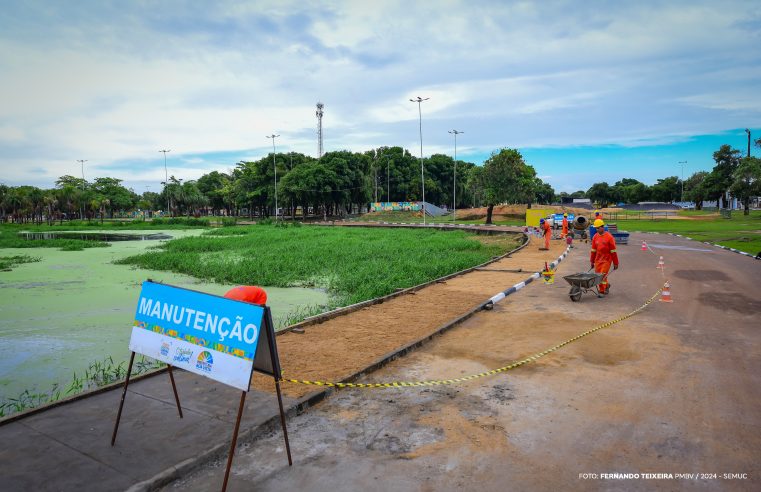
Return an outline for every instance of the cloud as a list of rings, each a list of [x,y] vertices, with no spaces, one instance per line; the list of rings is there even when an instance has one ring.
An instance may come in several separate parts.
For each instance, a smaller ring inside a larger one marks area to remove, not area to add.
[[[749,1],[612,2],[522,2],[476,1],[416,2],[223,1],[205,4],[175,0],[152,5],[87,1],[65,4],[42,1],[12,2],[0,12],[0,168],[8,182],[49,182],[69,171],[76,159],[87,158],[92,172],[124,172],[123,179],[138,182],[163,179],[163,160],[157,150],[171,147],[175,170],[193,175],[235,165],[236,159],[261,157],[270,151],[264,135],[279,132],[278,149],[316,154],[314,103],[325,102],[325,149],[364,150],[379,145],[403,145],[412,150],[418,148],[416,95],[431,98],[422,104],[424,153],[451,153],[451,128],[464,131],[462,155],[484,156],[501,147],[540,148],[617,145],[632,149],[670,141],[688,144],[690,136],[760,124],[761,55],[748,41],[758,37],[759,18]],[[29,171],[42,165],[46,173]]]

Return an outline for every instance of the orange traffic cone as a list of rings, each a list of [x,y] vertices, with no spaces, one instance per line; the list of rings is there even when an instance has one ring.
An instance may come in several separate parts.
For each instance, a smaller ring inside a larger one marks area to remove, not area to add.
[[[664,269],[665,267],[663,256],[660,256],[659,261],[659,262],[656,268]]]
[[[647,245],[645,241],[643,240],[642,242],[641,251],[647,251]]]
[[[659,300],[662,302],[666,302],[671,303],[674,301],[671,298],[670,290],[670,286],[669,282],[665,282],[665,283],[662,290],[662,296]]]

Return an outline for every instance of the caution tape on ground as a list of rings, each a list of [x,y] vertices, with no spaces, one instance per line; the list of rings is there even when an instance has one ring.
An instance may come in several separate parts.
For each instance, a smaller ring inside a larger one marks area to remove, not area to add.
[[[417,387],[447,385],[465,382],[505,372],[535,361],[559,349],[593,333],[627,319],[639,313],[655,300],[664,288],[662,287],[642,305],[624,316],[614,319],[560,343],[552,347],[521,360],[499,368],[479,373],[457,378],[439,380],[417,381],[405,381],[370,383],[334,382],[326,381],[318,381],[284,378],[283,381],[296,384],[341,388],[373,389]]]

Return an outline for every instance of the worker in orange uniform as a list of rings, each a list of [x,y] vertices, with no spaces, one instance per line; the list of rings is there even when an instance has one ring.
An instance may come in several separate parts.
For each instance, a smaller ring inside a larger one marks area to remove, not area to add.
[[[598,290],[601,295],[607,295],[609,291],[608,274],[612,263],[614,270],[618,269],[619,263],[616,248],[615,240],[611,234],[604,229],[604,220],[598,219],[593,223],[597,231],[592,240],[590,258],[591,265],[594,269],[595,273],[602,273],[603,277],[602,282],[598,285]]]
[[[549,250],[551,235],[551,229],[549,224],[543,217],[540,221],[540,228],[543,233],[545,243],[543,248],[538,248],[541,250]]]
[[[266,291],[260,287],[256,286],[239,286],[230,290],[224,294],[225,298],[246,302],[258,305],[266,305],[267,299]]]
[[[562,229],[561,238],[565,238],[567,236],[568,232],[568,214],[564,212],[562,222]]]

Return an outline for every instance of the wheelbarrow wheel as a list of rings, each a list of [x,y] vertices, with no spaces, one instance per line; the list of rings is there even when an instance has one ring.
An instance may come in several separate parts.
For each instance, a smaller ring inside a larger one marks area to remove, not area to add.
[[[582,290],[579,286],[573,285],[569,293],[569,295],[570,299],[574,302],[578,302],[581,298],[582,294]]]

